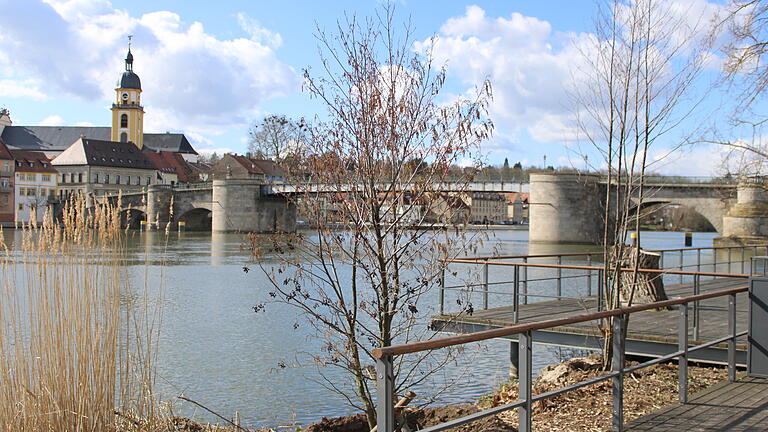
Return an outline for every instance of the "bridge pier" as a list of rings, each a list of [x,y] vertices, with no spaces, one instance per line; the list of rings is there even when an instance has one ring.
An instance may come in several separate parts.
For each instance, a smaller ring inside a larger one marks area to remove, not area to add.
[[[765,179],[761,177],[750,177],[741,181],[737,188],[737,203],[731,207],[723,218],[723,225],[722,236],[715,239],[715,245],[722,246],[753,244],[765,244],[768,240],[768,191],[766,191]]]
[[[600,176],[589,174],[540,174],[530,174],[529,241],[533,243],[557,243],[596,244],[601,241],[603,228],[602,205],[604,189],[599,183]]]
[[[147,187],[146,202],[146,218],[149,229],[164,229],[171,218],[171,208],[172,198],[174,194],[173,190],[170,186],[164,185],[151,185]]]
[[[276,196],[263,196],[262,191],[263,184],[260,180],[242,179],[213,180],[212,201],[212,231],[217,232],[294,232],[296,228],[296,208],[294,204],[285,198]]]

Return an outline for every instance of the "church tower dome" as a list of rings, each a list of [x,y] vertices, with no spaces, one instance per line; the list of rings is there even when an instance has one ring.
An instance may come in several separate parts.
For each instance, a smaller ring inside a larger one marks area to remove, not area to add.
[[[116,92],[116,99],[111,108],[113,114],[112,117],[111,140],[122,142],[132,142],[141,149],[143,146],[143,116],[144,112],[140,99],[142,90],[139,77],[133,70],[133,63],[134,59],[131,49],[131,40],[132,36],[129,36],[128,53],[125,59],[125,69],[117,85]]]

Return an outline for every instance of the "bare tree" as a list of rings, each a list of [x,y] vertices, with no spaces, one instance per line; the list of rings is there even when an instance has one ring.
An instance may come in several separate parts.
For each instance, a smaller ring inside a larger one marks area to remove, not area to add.
[[[275,161],[280,161],[297,152],[299,147],[304,140],[305,135],[307,131],[307,126],[303,118],[298,120],[292,120],[283,115],[268,115],[258,122],[252,125],[249,131],[249,151],[253,156],[270,158]]]
[[[764,128],[768,120],[765,113],[760,112],[758,103],[762,98],[768,85],[768,2],[761,0],[732,0],[728,6],[728,13],[713,30],[713,36],[724,34],[727,40],[722,49],[726,57],[723,69],[724,77],[729,91],[735,95],[735,106],[729,120],[734,129],[724,134],[718,131],[710,132],[708,137],[700,141],[722,145],[727,150],[723,157],[723,174],[756,175],[765,172],[765,164],[768,159],[768,142],[763,138]]]
[[[658,139],[664,138],[667,145],[675,146],[673,131],[678,130],[681,122],[690,116],[700,100],[692,95],[690,91],[701,70],[704,57],[699,40],[709,22],[703,17],[692,24],[676,13],[671,4],[657,0],[638,0],[634,2],[608,1],[601,3],[595,25],[595,35],[589,42],[581,44],[583,67],[575,73],[575,107],[579,129],[585,140],[601,154],[607,175],[603,214],[604,228],[602,243],[605,253],[604,304],[609,309],[632,303],[636,295],[642,294],[645,300],[658,300],[660,293],[653,289],[653,281],[639,273],[641,249],[624,247],[628,231],[635,230],[639,237],[640,213],[634,209],[641,206],[648,193],[643,182],[650,163],[647,155]],[[613,319],[601,324],[605,337],[603,367],[608,368],[612,359]],[[620,269],[629,265],[634,269],[631,275],[622,275]]]
[[[311,235],[274,244],[281,263],[277,268],[264,268],[272,282],[272,296],[299,309],[325,345],[313,359],[322,365],[339,368],[349,375],[352,386],[327,378],[324,384],[366,414],[371,428],[376,424],[374,401],[371,392],[375,377],[368,373],[374,363],[373,348],[435,337],[436,332],[418,323],[428,316],[428,306],[420,301],[444,276],[446,264],[439,260],[473,252],[478,236],[461,231],[453,222],[463,220],[455,215],[463,211],[459,197],[472,178],[466,175],[453,178],[449,189],[457,194],[449,196],[445,184],[452,172],[451,167],[469,161],[479,168],[479,144],[491,135],[493,126],[486,116],[492,89],[489,82],[480,83],[473,97],[446,101],[439,98],[444,83],[446,70],[433,67],[431,51],[417,52],[412,47],[412,26],[395,26],[392,5],[385,5],[378,15],[362,22],[351,16],[339,23],[335,33],[316,32],[322,59],[321,74],[305,71],[305,89],[328,109],[323,121],[317,120],[309,131],[299,170],[297,202],[313,229]],[[398,358],[395,367],[397,393],[425,381],[452,358],[416,354]]]

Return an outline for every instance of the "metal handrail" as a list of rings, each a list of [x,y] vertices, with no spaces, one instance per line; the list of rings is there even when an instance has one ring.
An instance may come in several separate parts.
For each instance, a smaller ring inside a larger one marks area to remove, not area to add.
[[[624,374],[667,360],[677,358],[679,371],[678,390],[680,402],[686,404],[688,396],[687,367],[690,352],[727,342],[728,379],[734,382],[736,373],[735,355],[737,338],[743,336],[746,332],[736,333],[736,295],[748,291],[747,285],[708,293],[597,312],[575,315],[568,317],[522,324],[484,331],[374,349],[373,356],[376,360],[377,401],[376,405],[378,430],[384,432],[393,432],[396,427],[393,408],[394,390],[393,356],[433,350],[480,341],[517,335],[520,359],[518,401],[439,424],[422,430],[432,432],[445,430],[510,409],[519,408],[519,432],[530,432],[532,423],[532,402],[548,398],[607,379],[613,379],[613,429],[619,431],[623,429],[623,378]],[[609,318],[614,318],[613,334],[623,334],[626,319],[633,313],[680,305],[680,315],[678,333],[678,351],[631,367],[625,367],[625,340],[620,337],[613,338],[613,355],[612,369],[610,373],[536,396],[532,395],[532,332],[567,325]],[[688,346],[688,304],[729,295],[728,314],[728,335],[717,339],[693,346]]]

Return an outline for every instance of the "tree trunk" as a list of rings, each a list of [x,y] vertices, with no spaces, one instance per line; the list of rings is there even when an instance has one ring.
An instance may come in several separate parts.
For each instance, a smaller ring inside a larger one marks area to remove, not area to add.
[[[631,300],[631,304],[656,302],[668,299],[664,289],[662,274],[658,273],[650,273],[638,272],[636,276],[631,271],[621,272],[620,294],[622,306],[628,306]],[[621,259],[621,267],[625,269],[631,269],[635,268],[636,258],[638,262],[638,269],[659,269],[661,255],[657,253],[647,251],[640,249],[637,255],[637,246],[624,246]]]

